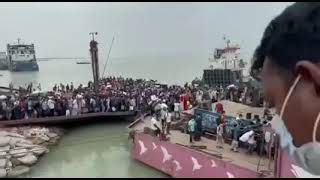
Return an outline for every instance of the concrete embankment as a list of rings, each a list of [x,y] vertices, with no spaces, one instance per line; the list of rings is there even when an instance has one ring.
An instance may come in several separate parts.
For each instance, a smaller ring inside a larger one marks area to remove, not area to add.
[[[52,127],[48,128],[41,127],[37,126],[25,126],[21,127],[4,128],[0,129],[0,178],[11,177],[17,177],[30,171],[30,169],[39,159],[44,154],[49,152],[49,146],[57,143],[58,139],[62,136],[63,132],[62,129]]]

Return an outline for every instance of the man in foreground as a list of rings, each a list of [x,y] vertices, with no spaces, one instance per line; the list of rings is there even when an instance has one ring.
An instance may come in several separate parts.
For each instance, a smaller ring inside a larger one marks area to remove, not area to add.
[[[271,122],[272,128],[280,135],[281,145],[298,164],[302,168],[311,173],[316,175],[320,175],[320,145],[318,142],[320,138],[319,122],[320,120],[320,23],[320,3],[315,3],[299,2],[292,5],[287,8],[278,16],[270,22],[265,31],[259,46],[256,50],[251,71],[251,75],[262,81],[266,101],[271,108],[275,108],[277,114],[273,118]]]

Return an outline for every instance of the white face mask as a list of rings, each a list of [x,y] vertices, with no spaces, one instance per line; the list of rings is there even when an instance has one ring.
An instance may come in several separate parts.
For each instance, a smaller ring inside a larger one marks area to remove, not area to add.
[[[280,146],[288,151],[289,155],[292,156],[299,165],[300,166],[311,173],[316,175],[320,175],[320,144],[316,140],[316,135],[318,124],[320,120],[320,112],[318,115],[316,120],[314,124],[313,132],[312,136],[313,138],[312,142],[307,143],[297,148],[293,143],[293,139],[291,133],[287,129],[282,118],[283,118],[284,111],[288,101],[293,91],[302,76],[300,74],[296,79],[294,83],[289,90],[281,109],[280,115],[276,114],[273,118],[270,123],[271,123],[272,127],[275,131],[280,137]]]

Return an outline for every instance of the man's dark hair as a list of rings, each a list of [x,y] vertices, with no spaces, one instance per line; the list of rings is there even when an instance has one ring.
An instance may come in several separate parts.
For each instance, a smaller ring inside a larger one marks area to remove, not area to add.
[[[278,16],[273,19],[266,28],[260,43],[254,53],[252,66],[251,69],[251,75],[256,78],[258,74],[262,69],[265,58],[269,57],[272,62],[278,65],[292,74],[294,73],[294,69],[297,62],[303,60],[308,60],[312,62],[319,62],[320,58],[320,2],[316,2],[312,3],[308,2],[298,2],[288,7]]]

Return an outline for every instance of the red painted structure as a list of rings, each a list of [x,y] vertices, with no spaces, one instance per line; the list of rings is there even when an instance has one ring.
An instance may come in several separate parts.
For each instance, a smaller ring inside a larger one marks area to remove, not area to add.
[[[159,139],[143,133],[135,133],[134,142],[131,151],[131,156],[135,159],[144,163],[172,177],[179,178],[187,177],[192,178],[251,178],[260,177],[258,173],[255,171],[224,161],[209,154],[166,141],[160,141]],[[302,177],[316,177],[308,173],[294,163],[283,150],[278,149],[278,152],[276,157],[275,170],[273,177],[277,178]]]
[[[133,158],[140,161],[173,177],[178,178],[188,177],[191,178],[205,178],[224,177],[228,178],[239,177],[246,177],[250,178],[259,177],[257,172],[227,162],[208,154],[179,145],[170,143],[166,141],[160,141],[159,139],[143,133],[136,133],[134,140],[133,148],[131,150],[131,154]]]

